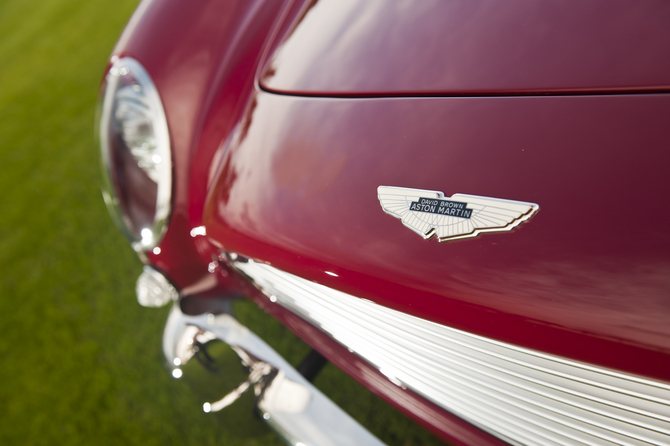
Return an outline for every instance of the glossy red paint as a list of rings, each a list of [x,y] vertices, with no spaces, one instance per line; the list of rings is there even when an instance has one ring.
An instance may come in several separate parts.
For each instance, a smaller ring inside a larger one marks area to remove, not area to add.
[[[208,274],[207,267],[225,248],[306,278],[407,313],[503,341],[669,382],[670,248],[668,195],[670,94],[602,95],[607,92],[662,91],[670,85],[668,5],[656,1],[554,4],[525,2],[501,6],[480,1],[416,2],[410,11],[404,3],[321,1],[313,7],[302,1],[223,0],[200,3],[143,1],[113,53],[138,59],[151,75],[163,99],[174,150],[174,210],[159,254],[148,253],[148,261],[164,271],[185,294],[231,295],[243,289],[262,307],[364,384],[449,439],[466,444],[500,444],[495,439],[414,394],[396,387],[363,361],[306,322],[269,301],[221,265],[222,274]],[[414,187],[539,203],[540,214],[514,231],[443,244],[423,240],[381,209],[375,191],[379,185]],[[366,96],[492,94],[488,97],[336,99],[295,97],[285,93]],[[305,39],[303,34],[327,19],[321,39]],[[531,92],[553,93],[564,96],[492,97]],[[190,229],[205,224],[209,237],[190,237]],[[601,95],[567,96],[568,92],[587,91]],[[254,86],[256,72],[263,74],[262,84]],[[354,11],[351,22],[344,19],[346,11]],[[332,6],[339,15],[323,15]],[[417,62],[406,64],[406,53]],[[267,66],[264,53],[273,57]]]
[[[241,132],[232,139],[204,215],[209,235],[229,249],[306,278],[395,309],[453,327],[522,346],[657,379],[669,380],[670,327],[667,321],[670,314],[670,235],[670,208],[661,204],[670,199],[666,173],[670,170],[670,129],[665,121],[670,111],[670,95],[652,95],[391,99],[335,99],[286,97],[260,92],[249,107]],[[379,184],[417,188],[534,202],[541,206],[537,216],[510,233],[485,234],[477,238],[446,243],[423,239],[383,212],[376,196]]]
[[[531,0],[500,2],[493,0],[395,0],[321,0],[311,2],[284,38],[278,50],[270,60],[261,81],[264,88],[272,91],[316,95],[462,95],[636,91],[666,91],[670,89],[670,5],[664,0],[608,0],[551,2]]]
[[[208,271],[208,264],[217,253],[205,237],[191,238],[191,228],[200,226],[212,158],[226,136],[234,126],[253,87],[254,77],[260,58],[261,51],[282,9],[283,2],[268,2],[261,0],[226,0],[202,3],[195,8],[186,1],[144,1],[138,8],[113,51],[113,57],[130,56],[140,61],[151,76],[161,96],[171,134],[174,167],[173,208],[167,233],[160,245],[160,254],[148,253],[148,260],[166,273],[181,290],[195,290],[199,293],[212,292],[221,295],[238,293],[229,280],[221,278],[217,281]]]

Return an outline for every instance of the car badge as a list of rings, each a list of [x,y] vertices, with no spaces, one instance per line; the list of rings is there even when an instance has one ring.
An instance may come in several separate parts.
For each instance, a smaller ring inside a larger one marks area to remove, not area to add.
[[[430,239],[435,236],[442,242],[466,238],[475,237],[482,233],[509,231],[531,218],[539,209],[539,204],[462,194],[455,194],[445,199],[444,192],[388,186],[378,186],[378,196],[382,209],[388,214],[400,219],[404,225],[426,239]]]

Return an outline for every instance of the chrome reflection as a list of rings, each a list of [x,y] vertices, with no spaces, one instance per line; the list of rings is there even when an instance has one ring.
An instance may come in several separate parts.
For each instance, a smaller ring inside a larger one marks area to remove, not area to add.
[[[145,265],[141,274],[138,278],[136,285],[136,295],[139,304],[145,307],[161,307],[167,304],[171,301],[176,301],[179,295],[175,287],[169,282],[165,276],[149,265]]]
[[[163,338],[163,350],[168,363],[174,366],[173,371],[179,370],[185,380],[189,380],[190,374],[205,371],[210,374],[209,378],[195,375],[195,381],[201,384],[205,381],[208,392],[220,392],[219,396],[208,400],[203,406],[204,412],[218,412],[233,404],[252,405],[260,411],[263,419],[272,427],[290,444],[317,445],[333,445],[352,444],[383,445],[380,441],[356,422],[314,387],[276,352],[253,333],[228,314],[191,316],[184,314],[176,304],[168,319]],[[230,391],[221,390],[227,385],[234,388]],[[195,364],[200,365],[197,370],[191,368]]]
[[[201,328],[195,325],[189,325],[183,332],[181,337],[177,342],[175,352],[176,356],[172,362],[178,366],[185,366],[191,359],[196,358],[201,365],[215,374],[223,368],[222,364],[227,362],[221,353],[221,347],[228,346],[217,338],[213,332]],[[249,388],[254,388],[256,396],[260,395],[272,382],[277,376],[279,371],[268,363],[260,360],[240,347],[230,346],[231,350],[236,353],[242,366],[248,373],[248,377],[233,390],[217,401],[204,403],[203,408],[205,412],[217,412],[229,406],[240,398]],[[207,319],[208,323],[212,323],[215,316],[210,314]],[[181,369],[177,368],[172,372],[176,371]]]
[[[111,216],[117,226],[138,252],[148,251],[157,245],[165,234],[171,210],[172,178],[171,143],[165,113],[159,93],[149,74],[137,60],[128,57],[114,59],[103,83],[98,104],[98,115],[96,121],[96,137],[99,141],[103,174],[102,194]]]
[[[506,441],[521,444],[589,444],[655,445],[670,444],[670,386],[635,376],[627,375],[496,341],[417,318],[329,288],[245,258],[245,262],[231,261],[232,265],[247,277],[273,301],[302,317],[375,366],[395,384],[411,389],[439,405]]]

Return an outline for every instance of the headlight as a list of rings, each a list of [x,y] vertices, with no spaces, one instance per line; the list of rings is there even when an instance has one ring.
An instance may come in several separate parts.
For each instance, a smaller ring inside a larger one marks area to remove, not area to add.
[[[147,72],[137,61],[131,58],[122,58],[114,62],[107,75],[102,90],[97,123],[103,168],[103,196],[111,216],[120,230],[130,241],[136,250],[147,250],[157,245],[167,229],[167,223],[171,208],[172,172],[170,141],[164,110],[158,93]]]

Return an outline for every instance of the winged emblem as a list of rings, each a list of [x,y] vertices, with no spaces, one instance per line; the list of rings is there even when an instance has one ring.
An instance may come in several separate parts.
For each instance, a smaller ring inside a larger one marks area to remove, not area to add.
[[[539,204],[462,194],[455,194],[450,197],[445,197],[443,192],[387,186],[378,186],[378,197],[383,210],[388,214],[400,219],[404,225],[426,239],[437,236],[440,242],[473,237],[482,233],[508,231],[531,218],[539,209]]]

